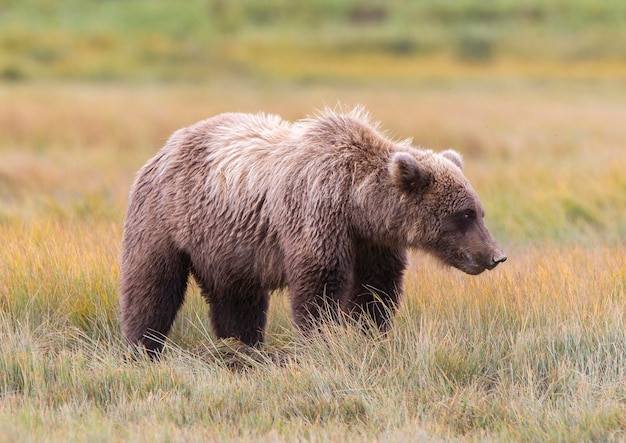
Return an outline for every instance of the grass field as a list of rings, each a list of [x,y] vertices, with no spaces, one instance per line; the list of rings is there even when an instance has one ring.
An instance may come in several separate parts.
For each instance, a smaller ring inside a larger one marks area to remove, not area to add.
[[[626,88],[626,3],[620,0],[545,1],[541,0],[448,1],[309,0],[305,2],[240,0],[137,0],[130,2],[71,0],[0,0],[0,442],[47,441],[538,441],[625,441],[626,437]],[[474,278],[442,266],[416,251],[407,275],[407,293],[391,332],[384,337],[333,326],[323,335],[303,339],[292,328],[285,293],[273,294],[266,345],[258,351],[215,340],[209,329],[205,305],[193,284],[169,339],[163,360],[155,363],[133,358],[122,340],[117,316],[120,243],[127,195],[136,170],[158,150],[173,130],[223,111],[273,112],[293,120],[335,103],[363,104],[392,134],[436,150],[455,148],[465,156],[466,174],[482,198],[488,226],[509,255],[508,261],[491,272]]]
[[[626,439],[626,135],[626,88],[619,81],[515,81],[506,76],[496,81],[390,84],[351,87],[223,81],[210,85],[154,85],[33,83],[0,84],[0,441],[209,441],[226,439],[248,441],[402,441],[413,440],[596,441]],[[492,272],[474,278],[441,266],[417,252],[408,273],[407,296],[389,336],[367,336],[348,328],[304,340],[292,330],[285,294],[273,295],[267,345],[257,353],[214,340],[209,332],[205,305],[193,287],[176,323],[163,362],[129,360],[116,317],[119,250],[127,194],[136,170],[158,149],[173,130],[224,110],[270,111],[294,120],[337,100],[349,105],[364,104],[393,134],[437,150],[453,147],[465,154],[466,172],[486,206],[486,222],[508,253],[509,260]]]

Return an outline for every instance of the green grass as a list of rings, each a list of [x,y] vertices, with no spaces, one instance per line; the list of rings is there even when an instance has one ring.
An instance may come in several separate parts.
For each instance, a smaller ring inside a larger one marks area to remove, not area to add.
[[[152,86],[28,84],[0,85],[0,432],[4,441],[178,441],[240,440],[404,441],[408,440],[597,441],[626,438],[626,252],[626,210],[625,94],[619,83],[446,83],[441,85],[352,87],[264,85],[223,81],[212,86]],[[362,103],[394,134],[440,151],[453,146],[465,155],[466,172],[486,207],[486,222],[507,251],[510,259],[492,272],[474,278],[440,266],[427,257],[416,253],[407,275],[407,295],[389,336],[366,336],[350,328],[329,328],[328,333],[304,340],[291,327],[286,294],[273,295],[266,346],[258,352],[242,349],[235,343],[216,341],[209,331],[205,305],[194,285],[169,337],[164,359],[157,363],[134,358],[121,339],[117,315],[120,242],[127,194],[135,173],[175,129],[224,110],[269,111],[293,120],[338,100],[350,105]]]
[[[513,59],[560,77],[567,77],[581,70],[587,75],[607,70],[624,74],[626,5],[621,1],[576,0],[567,2],[521,1],[502,0],[486,3],[467,1],[401,1],[315,0],[295,3],[284,0],[261,2],[250,0],[193,0],[182,2],[159,0],[135,0],[131,2],[74,0],[2,0],[0,4],[0,78],[15,81],[50,79],[155,81],[184,80],[198,82],[222,77],[277,78],[298,82],[317,82],[338,79],[354,81],[354,72],[367,71],[367,78],[385,80],[411,79],[422,70],[440,72],[437,57],[442,55],[453,62],[456,77],[462,78],[470,71],[480,68],[483,73],[490,73],[492,64]],[[372,64],[364,60],[365,55],[377,55]],[[507,75],[516,75],[517,65],[507,70]]]

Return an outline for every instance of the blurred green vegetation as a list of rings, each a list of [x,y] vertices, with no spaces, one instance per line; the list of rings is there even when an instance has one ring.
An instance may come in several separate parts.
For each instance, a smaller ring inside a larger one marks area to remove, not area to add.
[[[356,64],[372,78],[385,77],[385,57],[420,60],[444,55],[462,63],[487,63],[504,58],[534,63],[548,60],[566,63],[608,61],[622,63],[626,61],[626,3],[622,0],[582,0],[560,1],[526,0],[496,0],[488,2],[465,0],[384,1],[332,0],[311,0],[300,2],[284,0],[189,0],[182,2],[162,0],[0,0],[0,79],[15,81],[37,79],[100,80],[209,80],[217,76],[269,76],[300,81],[341,76],[342,68],[365,56],[379,56],[373,63]],[[294,69],[292,64],[303,64],[303,69]],[[329,60],[327,73],[324,60]]]

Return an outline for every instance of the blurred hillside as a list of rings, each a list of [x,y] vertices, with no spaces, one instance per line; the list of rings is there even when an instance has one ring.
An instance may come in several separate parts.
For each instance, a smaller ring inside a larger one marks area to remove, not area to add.
[[[559,1],[529,0],[496,0],[488,2],[439,0],[407,1],[310,0],[301,2],[285,0],[187,0],[183,2],[160,0],[0,0],[0,79],[6,81],[45,80],[205,81],[224,76],[280,79],[301,82],[336,80],[409,80],[417,78],[466,77],[476,74],[592,78],[626,76],[626,3],[622,0],[581,0]]]

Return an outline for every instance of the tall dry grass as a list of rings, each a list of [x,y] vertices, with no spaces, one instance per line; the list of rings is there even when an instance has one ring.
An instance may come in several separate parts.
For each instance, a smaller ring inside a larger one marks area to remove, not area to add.
[[[625,93],[618,83],[529,86],[525,84],[481,84],[404,88],[382,87],[346,90],[312,86],[229,89],[227,83],[213,87],[12,86],[0,88],[0,426],[4,441],[104,440],[108,441],[233,440],[470,440],[556,440],[579,441],[623,439],[626,428],[625,326],[626,282],[626,182],[622,172],[626,166]],[[474,278],[444,267],[417,253],[407,274],[407,296],[388,336],[367,336],[352,328],[329,327],[328,333],[304,340],[292,329],[285,294],[273,295],[267,344],[261,351],[242,350],[234,343],[216,342],[209,332],[204,303],[193,287],[168,342],[165,360],[157,363],[133,359],[121,339],[117,319],[117,290],[119,247],[126,197],[136,169],[152,155],[174,129],[224,110],[276,112],[292,120],[339,99],[349,105],[363,102],[393,133],[437,150],[455,146],[465,155],[467,176],[477,189],[487,211],[486,221],[509,254],[509,260],[492,272]]]

